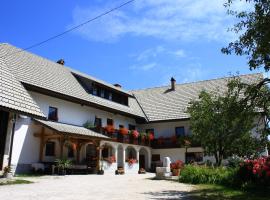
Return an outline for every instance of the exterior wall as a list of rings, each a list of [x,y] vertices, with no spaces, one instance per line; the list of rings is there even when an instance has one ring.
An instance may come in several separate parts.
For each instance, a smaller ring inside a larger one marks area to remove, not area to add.
[[[184,126],[186,135],[187,134],[191,134],[190,128],[189,125],[189,121],[182,121],[178,120],[180,121],[168,122],[153,123],[145,124],[140,124],[139,123],[138,128],[140,131],[144,131],[147,129],[154,129],[155,137],[156,138],[163,136],[161,137],[170,137],[174,135],[175,135],[175,127],[179,127]]]
[[[35,135],[32,135],[36,132],[40,132],[40,128],[33,124],[30,118],[26,117],[21,117],[21,115],[18,116],[16,123],[14,137],[13,145],[12,162],[11,162],[14,168],[16,173],[26,172],[30,170],[31,164],[31,163],[35,163],[38,162],[39,158],[39,138],[33,136]]]
[[[88,120],[92,122],[94,122],[96,115],[98,118],[102,118],[102,126],[106,126],[107,124],[107,118],[110,118],[114,120],[114,124],[116,128],[118,128],[120,124],[126,126],[124,127],[128,127],[128,124],[132,124],[134,125],[136,124],[134,119],[126,117],[121,115],[115,114],[87,106],[81,106],[81,105],[56,98],[41,94],[34,92],[30,92],[31,95],[37,103],[45,115],[48,116],[49,105],[50,106],[58,108],[58,114],[59,122],[61,122],[76,125],[81,126]]]
[[[174,162],[177,160],[181,160],[181,161],[185,162],[185,152],[186,152],[185,148],[172,148],[170,149],[152,149],[152,154],[159,154],[160,156],[161,161],[163,161],[163,158],[166,157],[170,157],[171,161]],[[203,152],[203,149],[201,147],[197,147],[195,148],[189,148],[188,147],[187,152]]]

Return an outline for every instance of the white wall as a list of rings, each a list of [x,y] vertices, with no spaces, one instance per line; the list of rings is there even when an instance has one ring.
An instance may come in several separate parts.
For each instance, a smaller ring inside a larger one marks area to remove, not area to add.
[[[124,127],[128,127],[128,124],[132,124],[134,125],[136,124],[134,119],[117,114],[112,114],[112,113],[97,109],[87,106],[81,106],[81,105],[56,98],[41,94],[34,92],[30,92],[31,95],[37,103],[45,115],[48,116],[49,105],[50,106],[58,108],[58,116],[59,122],[60,122],[77,125],[81,126],[88,120],[94,122],[96,116],[100,118],[102,118],[102,125],[105,126],[107,125],[107,118],[110,118],[114,120],[114,124],[116,128],[118,128],[120,124],[126,126]]]
[[[155,137],[156,138],[160,137],[161,136],[166,137],[170,137],[175,135],[175,127],[179,127],[184,126],[186,135],[191,133],[189,125],[189,121],[182,121],[178,120],[180,121],[170,122],[152,123],[146,124],[142,124],[138,125],[138,129],[141,131],[145,131],[145,129],[154,129]]]
[[[181,160],[181,161],[185,162],[185,152],[186,152],[185,148],[171,148],[169,149],[152,149],[152,154],[159,154],[160,156],[160,160],[163,161],[163,158],[166,157],[170,157],[171,161],[174,162],[177,160]],[[187,149],[187,152],[203,152],[203,149],[200,147],[191,147]]]

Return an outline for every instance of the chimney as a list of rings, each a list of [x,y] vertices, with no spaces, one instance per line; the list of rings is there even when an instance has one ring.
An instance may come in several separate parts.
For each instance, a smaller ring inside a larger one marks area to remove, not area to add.
[[[61,59],[56,62],[59,64],[64,65],[65,63],[64,59]]]
[[[113,85],[118,88],[122,88],[122,86],[121,85],[116,83],[116,84]]]
[[[175,85],[176,81],[172,76],[171,81],[171,90],[175,90]]]

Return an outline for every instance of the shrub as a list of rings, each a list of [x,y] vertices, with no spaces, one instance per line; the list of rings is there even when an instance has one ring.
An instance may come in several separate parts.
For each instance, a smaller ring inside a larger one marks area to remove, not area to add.
[[[237,173],[237,169],[228,168],[222,167],[215,167],[217,168],[212,167],[200,166],[190,165],[186,165],[182,170],[179,179],[179,181],[184,183],[199,184],[215,184],[230,185],[234,185],[236,181],[235,178],[235,174]]]
[[[239,173],[238,174],[243,183],[251,183],[259,185],[268,186],[270,186],[270,156],[268,157],[262,157],[257,159],[251,160],[245,160],[244,162],[240,163]]]

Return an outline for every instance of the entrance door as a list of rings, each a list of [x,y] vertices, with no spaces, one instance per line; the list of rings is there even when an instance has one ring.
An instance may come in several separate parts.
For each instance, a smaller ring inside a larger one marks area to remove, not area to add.
[[[141,168],[145,169],[145,155],[139,155],[139,168]]]
[[[0,171],[3,167],[3,161],[5,149],[6,138],[7,134],[8,120],[9,114],[8,112],[0,111]]]
[[[97,154],[96,145],[94,144],[88,144],[86,147],[86,159],[88,166],[92,168],[93,169],[95,169],[97,164]]]

